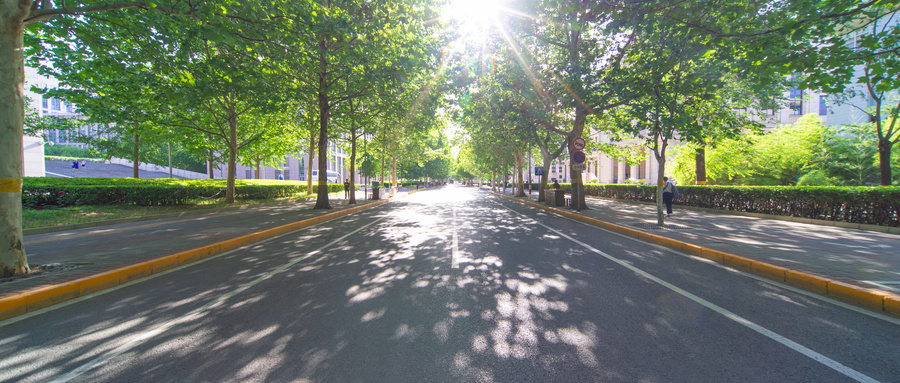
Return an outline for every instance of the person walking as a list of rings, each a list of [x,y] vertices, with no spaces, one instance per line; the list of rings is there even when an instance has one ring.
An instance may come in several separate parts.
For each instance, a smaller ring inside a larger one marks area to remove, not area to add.
[[[348,178],[346,178],[344,184],[345,199],[349,199],[351,185]]]
[[[670,217],[672,214],[672,207],[676,189],[674,184],[670,181],[669,181],[668,177],[663,177],[664,184],[663,187],[663,201],[666,207],[666,217]]]
[[[81,160],[81,168],[86,168],[86,162],[85,160]]]
[[[80,169],[79,168],[79,165],[78,160],[74,160],[76,161],[73,161],[73,165],[71,167],[76,170]]]

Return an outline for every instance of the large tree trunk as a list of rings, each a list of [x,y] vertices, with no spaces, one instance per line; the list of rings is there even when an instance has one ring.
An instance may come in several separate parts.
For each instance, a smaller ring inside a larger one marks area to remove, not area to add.
[[[320,118],[318,149],[318,177],[317,200],[314,209],[331,209],[328,197],[327,172],[327,151],[328,127],[330,108],[329,100],[327,92],[328,88],[327,77],[327,59],[325,53],[326,41],[321,41],[319,45],[321,50],[319,58],[320,69],[318,75],[319,82],[318,99]]]
[[[891,156],[891,151],[893,144],[889,138],[879,138],[878,148],[879,152],[880,186],[892,186],[892,181]]]
[[[517,180],[517,190],[516,197],[526,197],[525,191],[524,184],[524,172],[523,174],[524,163],[523,165],[525,155],[523,149],[519,149],[517,156],[518,163]]]
[[[706,177],[705,154],[705,143],[701,143],[701,146],[696,149],[696,155],[695,159],[696,169],[696,185],[706,185],[707,181]]]
[[[3,2],[4,19],[0,19],[0,144],[2,148],[0,152],[0,278],[29,273],[29,268],[24,248],[22,225],[22,180],[24,173],[23,140],[24,114],[24,93],[23,21],[31,5],[31,1],[17,1],[18,9],[10,2]]]
[[[140,137],[137,133],[134,136],[134,141],[132,157],[133,169],[133,178],[139,178],[139,143]]]
[[[260,157],[257,157],[255,163],[256,161],[255,172],[255,179],[260,179],[261,161],[259,158]]]
[[[314,190],[312,184],[312,165],[316,146],[315,131],[311,131],[310,136],[310,143],[309,147],[308,154],[307,166],[306,166],[308,195],[312,195]]]
[[[227,181],[226,186],[226,203],[230,204],[235,202],[235,184],[236,172],[237,140],[237,114],[234,105],[231,104],[228,111],[229,136],[228,149],[229,153]]]
[[[356,150],[357,137],[356,134],[356,127],[354,122],[351,122],[351,127],[350,131],[351,135],[351,144],[350,167],[350,192],[349,197],[348,204],[356,204],[356,196],[355,172]]]
[[[582,172],[574,170],[574,166],[570,166],[570,175],[572,191],[571,208],[579,211],[587,209],[584,192],[584,187],[582,179]],[[573,129],[568,139],[567,145],[569,152],[570,164],[575,164],[571,161],[578,150],[574,148],[574,139],[582,136],[588,113],[587,109],[579,103],[576,106],[575,120],[573,125]]]

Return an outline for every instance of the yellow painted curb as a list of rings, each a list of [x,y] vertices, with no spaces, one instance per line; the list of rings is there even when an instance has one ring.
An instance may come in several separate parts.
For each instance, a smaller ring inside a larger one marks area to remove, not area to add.
[[[487,190],[491,194],[539,208],[573,219],[636,238],[743,270],[771,279],[783,282],[870,308],[900,316],[900,296],[878,290],[870,289],[846,283],[834,281],[805,272],[793,270],[702,246],[692,244],[618,225],[526,200],[522,200]]]
[[[782,282],[785,282],[786,269],[782,267],[772,265],[762,262],[754,261],[751,265],[751,271],[755,274],[759,275],[775,280]]]
[[[835,281],[829,281],[828,286],[828,295],[859,304],[863,306],[880,310],[884,310],[884,295],[880,294],[873,290],[866,289],[846,283]]]
[[[792,270],[786,270],[785,275],[785,282],[797,286],[823,294],[828,294],[828,280],[820,277]]]
[[[892,295],[888,295],[884,297],[884,303],[885,311],[900,316],[900,297]]]
[[[68,300],[109,288],[199,260],[309,226],[388,203],[395,197],[333,212],[230,239],[216,243],[117,268],[112,270],[55,285],[43,287],[2,298],[0,298],[0,320],[4,320],[56,304]]]

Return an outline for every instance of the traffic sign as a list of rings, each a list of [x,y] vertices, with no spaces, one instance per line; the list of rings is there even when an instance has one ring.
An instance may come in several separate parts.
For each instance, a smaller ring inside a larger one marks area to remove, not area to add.
[[[586,159],[586,155],[580,150],[579,150],[573,154],[572,158],[575,163],[579,164],[584,163]]]
[[[534,169],[535,173],[536,176],[540,176],[544,175],[544,167],[540,166],[536,166]]]
[[[581,150],[585,148],[586,143],[584,139],[579,137],[573,141],[573,148],[580,151]]]
[[[571,167],[573,171],[580,172],[585,171],[587,167],[586,164],[582,163],[578,163],[576,164],[572,164]]]

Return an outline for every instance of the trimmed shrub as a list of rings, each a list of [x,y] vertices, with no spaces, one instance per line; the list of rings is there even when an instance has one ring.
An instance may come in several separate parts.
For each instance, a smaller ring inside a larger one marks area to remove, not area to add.
[[[225,194],[226,180],[139,179],[129,178],[76,178],[72,179],[49,177],[28,177],[24,179],[22,197],[23,206],[32,208],[89,205],[128,204],[147,206],[182,205],[200,199],[223,198]],[[235,191],[235,199],[259,200],[286,197],[302,194],[306,191],[306,182],[269,180],[236,180]],[[328,184],[329,192],[343,191],[343,184]]]

